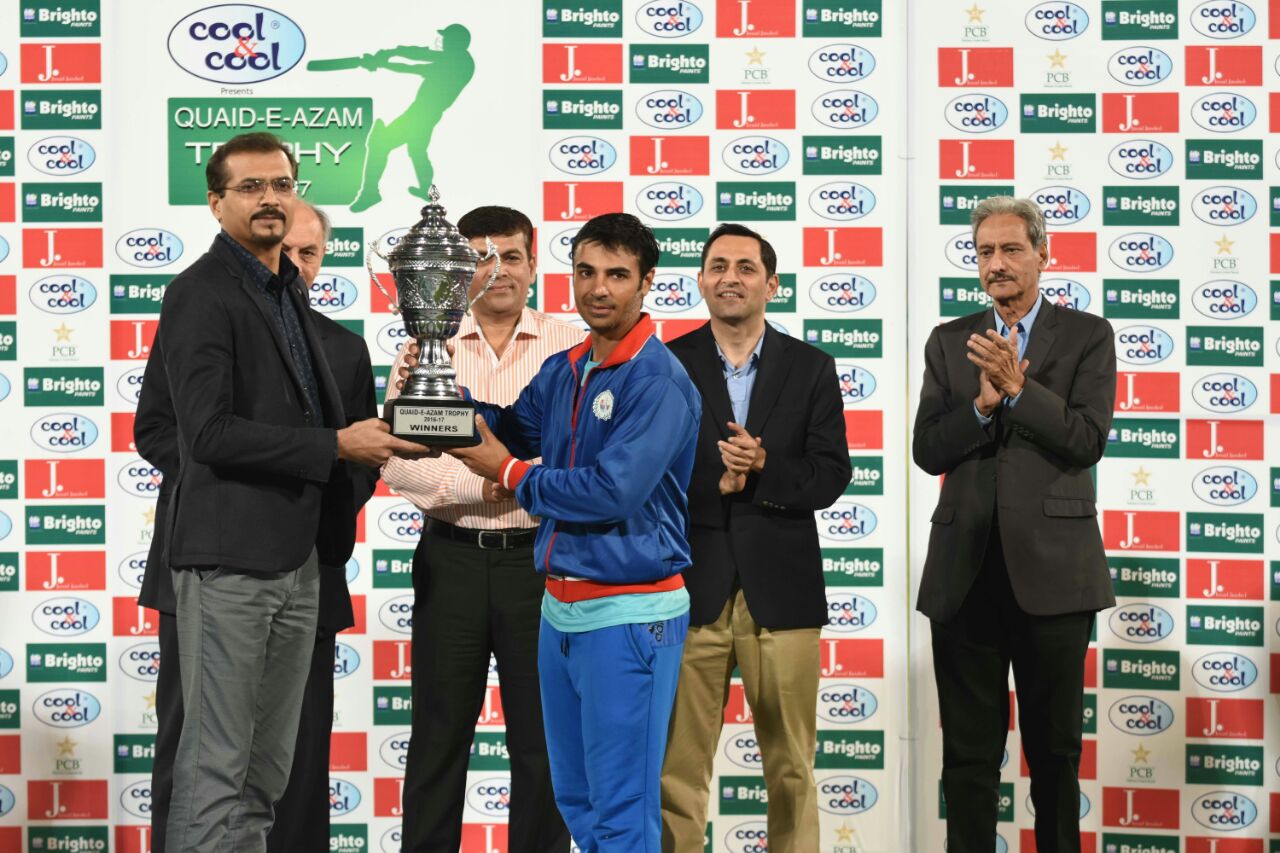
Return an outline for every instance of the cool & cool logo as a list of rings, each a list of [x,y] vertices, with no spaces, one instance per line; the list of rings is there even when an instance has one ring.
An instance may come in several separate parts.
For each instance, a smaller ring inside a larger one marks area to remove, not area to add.
[[[863,402],[875,393],[877,385],[875,376],[868,370],[858,365],[845,362],[837,362],[836,369],[842,400],[846,408]]]
[[[1192,481],[1192,491],[1202,502],[1216,506],[1225,507],[1235,506],[1248,502],[1258,494],[1258,484],[1253,475],[1242,469],[1231,466],[1215,466],[1197,473]]]
[[[839,89],[820,95],[813,103],[811,110],[814,119],[827,126],[838,129],[852,129],[866,126],[876,119],[879,110],[877,101],[865,92],[849,89]]]
[[[1216,280],[1208,282],[1194,290],[1192,296],[1192,304],[1199,313],[1214,320],[1234,320],[1249,315],[1258,305],[1258,297],[1252,288],[1241,282],[1229,280]]]
[[[1116,266],[1127,271],[1140,273],[1158,270],[1168,265],[1173,258],[1173,246],[1166,239],[1156,234],[1144,232],[1136,232],[1118,237],[1109,247],[1109,257]]]
[[[1195,681],[1202,686],[1218,692],[1234,692],[1246,689],[1256,682],[1259,670],[1252,660],[1240,654],[1232,652],[1212,652],[1196,660],[1192,667],[1192,674]]]
[[[661,38],[679,38],[690,34],[699,29],[704,20],[704,15],[699,7],[690,2],[674,2],[674,0],[651,0],[638,10],[636,16],[637,26],[647,34]]]
[[[607,141],[593,136],[577,136],[564,139],[552,145],[549,154],[549,160],[555,168],[570,175],[587,176],[603,173],[615,165],[618,159],[616,149]]]
[[[47,600],[36,607],[32,614],[32,620],[35,627],[47,634],[63,637],[78,636],[88,633],[100,623],[100,615],[96,606],[84,599],[65,597]]]
[[[636,204],[641,213],[650,218],[662,221],[677,221],[691,218],[703,209],[703,196],[694,186],[678,182],[665,182],[651,185],[641,190],[637,195]]]
[[[944,115],[947,122],[953,127],[966,133],[984,133],[992,131],[1004,125],[1008,118],[1009,112],[1004,102],[992,95],[981,93],[973,93],[960,96],[952,100],[945,108]]]
[[[702,297],[695,278],[686,275],[667,273],[656,275],[645,302],[651,310],[664,313],[677,313],[689,310],[702,302]]]
[[[1253,123],[1257,116],[1257,110],[1252,101],[1240,94],[1229,92],[1213,92],[1198,99],[1191,107],[1191,117],[1196,124],[1205,129],[1217,133],[1233,133],[1248,127]]]
[[[79,138],[68,136],[53,136],[38,141],[29,148],[27,158],[30,165],[38,171],[48,175],[65,176],[82,173],[90,168],[96,160],[96,150],[87,142]]]
[[[1118,51],[1111,56],[1108,62],[1108,73],[1116,80],[1125,85],[1142,87],[1154,85],[1171,78],[1174,66],[1170,57],[1161,50],[1146,46],[1132,46]]]
[[[406,595],[393,598],[385,602],[379,610],[379,619],[383,626],[394,632],[402,634],[412,634],[414,595]]]
[[[1112,170],[1123,177],[1138,180],[1147,180],[1161,176],[1168,172],[1173,166],[1173,156],[1171,150],[1162,144],[1152,140],[1138,139],[1123,142],[1113,148],[1108,157],[1108,164]]]
[[[874,693],[861,686],[850,683],[841,683],[824,686],[819,691],[817,713],[820,718],[826,721],[839,724],[850,724],[864,722],[875,714],[878,709],[878,701]]]
[[[384,511],[379,518],[379,528],[383,534],[389,538],[404,542],[417,542],[420,537],[423,526],[423,513],[407,501],[393,506]]]
[[[1122,606],[1113,611],[1109,620],[1111,630],[1117,637],[1134,643],[1151,643],[1166,639],[1171,635],[1175,625],[1175,621],[1170,613],[1162,608],[1144,603],[1135,603]]]
[[[118,660],[118,665],[124,674],[139,681],[152,682],[157,681],[160,657],[160,648],[158,642],[143,642],[130,647],[122,652]]]
[[[647,125],[661,129],[673,129],[687,127],[696,123],[703,116],[703,107],[701,101],[691,94],[678,90],[659,90],[642,97],[637,101],[636,114]]]
[[[725,148],[722,155],[723,162],[731,169],[741,174],[754,175],[770,174],[779,171],[789,163],[789,150],[785,144],[778,140],[767,136],[747,136],[731,141]]]
[[[818,279],[810,286],[810,299],[817,306],[826,310],[850,313],[860,311],[874,302],[877,292],[875,285],[868,279],[862,276],[850,273],[832,273]]]
[[[316,276],[309,289],[310,306],[323,313],[330,314],[344,310],[356,304],[359,295],[357,285],[347,278],[335,274],[323,273]]]
[[[115,250],[118,257],[135,267],[152,268],[165,266],[179,259],[183,252],[183,243],[178,236],[164,229],[143,228],[130,231],[123,235],[116,243]]]
[[[876,205],[876,195],[867,187],[857,183],[837,181],[820,186],[813,191],[809,198],[810,209],[825,219],[837,221],[851,221],[860,219],[872,212]]]
[[[1192,399],[1202,408],[1215,413],[1228,413],[1244,411],[1258,399],[1259,393],[1255,384],[1246,377],[1231,373],[1217,373],[1205,376],[1195,381],[1192,386]]]
[[[869,508],[858,503],[842,499],[830,507],[818,513],[818,530],[820,538],[837,544],[855,541],[870,535],[876,529],[877,521],[875,513]]]
[[[70,728],[84,726],[97,719],[101,711],[101,704],[95,696],[82,689],[56,689],[43,694],[34,700],[32,709],[34,717],[46,725],[58,728]]]
[[[847,43],[836,43],[819,48],[811,54],[808,65],[812,74],[822,80],[843,83],[852,82],[866,78],[874,71],[877,64],[873,53],[858,45]]]
[[[100,434],[95,423],[84,415],[65,413],[57,413],[44,416],[33,424],[30,434],[33,441],[42,449],[59,453],[70,453],[82,450],[92,445]]]
[[[1172,354],[1174,346],[1172,337],[1161,329],[1154,326],[1128,326],[1116,332],[1117,356],[1124,363],[1140,365],[1160,363]]]
[[[1172,707],[1156,697],[1142,695],[1124,697],[1112,705],[1109,711],[1108,718],[1113,727],[1124,733],[1141,736],[1147,736],[1157,734],[1167,730],[1174,724],[1174,713]]]
[[[29,300],[34,306],[47,313],[56,314],[72,314],[81,312],[92,306],[97,301],[97,288],[88,280],[77,276],[60,274],[40,279],[33,283],[29,290]]]
[[[293,20],[269,8],[245,4],[225,4],[197,10],[178,21],[168,35],[168,50],[174,62],[190,74],[216,83],[250,84],[278,77],[296,66],[305,52],[306,40],[304,33]]]

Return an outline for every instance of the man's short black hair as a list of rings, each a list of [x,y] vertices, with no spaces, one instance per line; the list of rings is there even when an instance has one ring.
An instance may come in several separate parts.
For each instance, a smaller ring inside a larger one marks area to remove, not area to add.
[[[298,173],[298,164],[287,144],[276,135],[264,132],[253,132],[235,136],[220,145],[212,154],[206,164],[206,179],[208,191],[221,194],[225,190],[229,176],[224,162],[229,156],[239,153],[268,153],[279,151],[284,153],[290,165],[292,175],[296,180]]]
[[[469,240],[477,237],[508,235],[518,233],[523,235],[528,256],[533,258],[533,226],[529,218],[523,213],[510,207],[491,205],[478,207],[466,213],[458,220],[457,227],[460,233]]]
[[[719,238],[725,236],[739,236],[755,239],[759,243],[762,262],[765,268],[766,278],[774,277],[777,267],[777,257],[774,248],[763,236],[748,227],[735,223],[723,223],[711,232],[702,250],[701,257],[701,267],[705,269],[710,249],[713,243]]]
[[[585,243],[596,243],[611,251],[626,250],[637,258],[640,277],[644,277],[656,266],[659,256],[659,248],[652,230],[633,215],[625,213],[609,213],[595,217],[584,224],[572,240],[571,254],[576,257],[576,248]]]

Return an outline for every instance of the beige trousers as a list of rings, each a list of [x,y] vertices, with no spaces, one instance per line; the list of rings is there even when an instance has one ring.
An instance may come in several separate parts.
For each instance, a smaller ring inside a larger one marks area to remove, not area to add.
[[[690,628],[686,639],[661,782],[664,853],[699,853],[703,850],[712,767],[721,732],[731,675],[736,664],[740,669],[745,695],[751,710],[762,759],[768,806],[768,841],[770,853],[815,853],[819,848],[819,822],[813,769],[816,750],[816,705],[820,665],[820,628],[771,631],[758,626],[750,615],[741,589],[736,592],[714,623]]]

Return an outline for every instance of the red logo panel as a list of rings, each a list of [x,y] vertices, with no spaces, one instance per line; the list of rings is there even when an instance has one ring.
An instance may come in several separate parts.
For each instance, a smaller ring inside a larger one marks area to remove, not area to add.
[[[508,824],[473,824],[463,823],[462,830],[460,853],[508,853]]]
[[[477,719],[477,726],[505,726],[505,715],[502,703],[499,687],[491,685],[487,685],[483,704]]]
[[[26,556],[26,590],[44,592],[52,591],[65,592],[72,591],[105,590],[106,568],[106,551],[27,551]]]
[[[21,774],[21,734],[9,734],[0,736],[0,774]]]
[[[11,223],[16,221],[16,187],[14,183],[5,182],[0,184],[0,222]]]
[[[1038,853],[1033,829],[1020,829],[1019,834],[1019,853]],[[1097,837],[1096,833],[1081,830],[1080,835],[1080,847],[1081,853],[1097,853]]]
[[[367,732],[331,732],[329,769],[330,773],[341,772],[367,772]]]
[[[374,812],[376,817],[391,817],[398,818],[403,816],[402,803],[402,796],[403,778],[374,778]]]
[[[795,90],[782,90],[734,89],[730,90],[716,90],[716,128],[723,130],[768,129],[794,129],[796,125]]]
[[[63,228],[52,227],[23,229],[23,267],[29,269],[101,268],[103,264],[102,230],[97,228]]]
[[[1189,460],[1262,460],[1264,447],[1264,421],[1188,419],[1186,423],[1187,427],[1186,453]]]
[[[882,678],[884,669],[883,639],[823,639],[821,645],[821,676],[825,678]]]
[[[1185,49],[1185,85],[1189,87],[1206,86],[1232,86],[1237,85],[1254,86],[1262,84],[1263,59],[1261,46],[1255,45],[1250,46],[1242,45],[1197,46],[1187,45]]]
[[[367,622],[366,617],[367,603],[366,596],[362,594],[353,594],[351,597],[352,606],[354,617],[354,625],[339,632],[341,634],[365,634]]]
[[[1180,409],[1179,373],[1138,372],[1124,372],[1117,373],[1116,399],[1115,408],[1116,413],[1177,413]]]
[[[1051,232],[1047,235],[1049,262],[1045,272],[1093,272],[1097,271],[1096,246],[1096,234],[1089,232],[1078,233],[1072,232]]]
[[[29,780],[27,784],[28,802],[28,819],[35,821],[60,820],[103,820],[107,819],[108,799],[108,784],[106,780]]]
[[[844,410],[844,416],[847,442],[849,450],[876,450],[883,449],[883,412],[876,410]]]
[[[623,82],[623,47],[621,43],[602,43],[551,44],[543,43],[542,50],[543,83],[556,85],[565,84],[615,84]]]
[[[702,319],[654,319],[656,333],[661,341],[668,342],[687,334],[704,325],[706,321]]]
[[[407,640],[373,640],[373,676],[375,680],[409,680],[412,674],[411,651],[411,642]]]
[[[0,315],[13,315],[17,313],[16,285],[16,276],[12,275],[0,275]]]
[[[1102,123],[1100,128],[1103,133],[1177,133],[1179,128],[1179,98],[1176,92],[1160,93],[1103,93],[1102,98]]]
[[[105,498],[105,463],[103,459],[81,459],[41,460],[29,459],[24,461],[24,497],[28,500],[39,500],[100,499]]]
[[[1264,845],[1263,839],[1186,837],[1186,853],[1263,853]]]
[[[134,430],[135,412],[112,412],[111,417],[111,452],[116,453],[138,453],[134,439]]]
[[[939,176],[940,180],[965,179],[982,180],[1001,179],[1014,180],[1014,140],[939,140]]]
[[[542,310],[547,313],[558,314],[577,314],[571,274],[543,274],[542,279]]]
[[[543,219],[554,222],[586,221],[600,214],[623,211],[623,182],[544,182],[543,187]]]
[[[101,43],[23,43],[20,50],[21,62],[21,82],[25,84],[68,84],[101,83]]]
[[[150,320],[111,320],[110,325],[110,359],[115,360],[146,360],[152,349],[158,325],[158,319]]]
[[[1260,560],[1218,559],[1190,559],[1186,560],[1186,597],[1197,599],[1236,600],[1261,600],[1264,596],[1264,563]]]
[[[796,17],[795,0],[716,0],[716,36],[720,38],[788,38],[795,36],[795,23]]]
[[[1165,829],[1179,829],[1179,793],[1178,789],[1122,788],[1103,787],[1103,825],[1109,827]]]
[[[708,175],[710,162],[709,136],[645,136],[630,136],[630,176],[667,176]]]
[[[1180,550],[1180,516],[1178,512],[1153,511],[1103,510],[1103,530],[1104,546],[1107,550],[1124,551],[1168,552]]]
[[[1229,699],[1186,697],[1186,736],[1190,738],[1227,738],[1262,739],[1264,735],[1264,701],[1259,699]]]
[[[883,265],[883,248],[882,229],[878,227],[803,228],[803,261],[805,266],[832,267],[877,267]]]
[[[139,605],[135,596],[112,597],[113,621],[112,636],[123,637],[158,636],[159,612]]]
[[[732,725],[753,724],[753,718],[749,704],[746,699],[743,685],[739,682],[731,682],[729,688],[729,696],[724,708],[724,723]]]
[[[1013,49],[1002,47],[978,48],[943,48],[938,48],[938,86],[946,88],[957,87],[1009,87],[1014,85],[1013,58]]]
[[[120,825],[115,827],[115,853],[152,853],[152,840],[151,827],[147,825],[126,826]]]

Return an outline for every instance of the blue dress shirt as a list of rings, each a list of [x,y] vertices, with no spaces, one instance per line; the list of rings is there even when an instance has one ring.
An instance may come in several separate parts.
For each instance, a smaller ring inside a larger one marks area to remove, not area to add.
[[[1043,297],[1036,299],[1030,310],[1016,324],[1018,332],[1017,347],[1018,351],[1017,355],[1019,362],[1023,360],[1034,324],[1042,303]],[[1010,330],[997,311],[994,312],[998,331],[1002,337],[1008,338]],[[984,426],[989,425],[994,420],[994,416],[983,416],[974,403],[974,412],[979,422]],[[1017,397],[1005,398],[1002,405],[1011,408],[1016,405],[1021,393]]]

